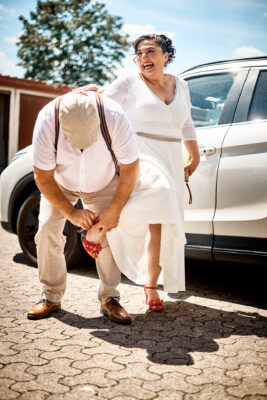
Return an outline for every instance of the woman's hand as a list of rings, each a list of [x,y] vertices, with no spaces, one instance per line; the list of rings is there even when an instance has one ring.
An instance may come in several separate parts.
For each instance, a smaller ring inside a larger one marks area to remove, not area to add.
[[[84,86],[78,87],[72,90],[75,92],[88,91],[95,91],[99,93],[104,93],[102,92],[104,91],[95,84],[89,84]]]
[[[191,176],[198,166],[200,161],[200,156],[197,141],[195,140],[186,140],[188,141],[184,141],[184,143],[188,153],[184,161],[184,170],[188,171]]]
[[[199,164],[199,158],[195,159],[190,155],[188,155],[188,157],[184,165],[184,170],[185,170],[189,171],[189,175],[192,175],[194,171],[195,171]]]

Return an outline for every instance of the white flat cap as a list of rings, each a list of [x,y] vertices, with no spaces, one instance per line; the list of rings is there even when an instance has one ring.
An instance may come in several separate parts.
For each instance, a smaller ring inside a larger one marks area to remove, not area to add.
[[[59,110],[59,120],[62,131],[67,142],[73,147],[79,149],[85,149],[92,145],[96,141],[100,125],[99,117],[94,100],[92,92],[88,93],[88,95],[80,93],[71,92],[63,96],[61,99]]]

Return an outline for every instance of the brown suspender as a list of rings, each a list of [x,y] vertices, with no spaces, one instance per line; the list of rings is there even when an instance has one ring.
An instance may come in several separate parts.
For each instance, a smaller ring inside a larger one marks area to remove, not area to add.
[[[97,106],[100,119],[100,126],[102,134],[108,149],[110,152],[114,163],[116,175],[120,175],[120,168],[118,162],[114,153],[112,149],[112,143],[111,139],[107,125],[105,115],[103,100],[99,93],[95,92],[96,94]]]
[[[107,125],[105,115],[104,106],[102,98],[99,93],[95,92],[96,95],[97,105],[100,121],[100,128],[107,147],[111,154],[114,163],[116,174],[120,175],[120,169],[118,161],[112,149],[112,143],[111,139]],[[55,148],[57,154],[57,149],[59,133],[59,109],[61,97],[59,97],[56,102],[55,107]]]
[[[59,97],[56,102],[55,105],[55,148],[57,154],[58,139],[59,137],[59,109],[61,98],[62,97]]]

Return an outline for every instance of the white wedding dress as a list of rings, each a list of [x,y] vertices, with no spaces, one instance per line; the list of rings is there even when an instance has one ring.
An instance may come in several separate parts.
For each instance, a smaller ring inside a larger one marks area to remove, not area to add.
[[[148,224],[162,224],[162,230],[160,256],[160,263],[162,270],[158,282],[163,284],[166,291],[173,293],[185,290],[184,253],[185,238],[184,229],[184,174],[181,142],[160,141],[136,135],[140,160],[140,177],[132,194],[122,211],[118,227],[106,234],[115,260],[122,273],[137,284],[142,284],[146,283],[147,259],[147,246],[149,239],[149,233]],[[120,104],[131,122],[135,132],[142,132],[187,140],[197,140],[190,112],[190,98],[186,82],[176,77],[176,91],[173,101],[167,105],[152,92],[138,75],[133,75],[116,80],[104,93]]]

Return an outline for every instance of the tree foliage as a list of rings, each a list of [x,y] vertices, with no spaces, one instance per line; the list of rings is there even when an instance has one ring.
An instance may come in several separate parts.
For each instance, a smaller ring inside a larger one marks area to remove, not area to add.
[[[84,81],[97,83],[101,85],[115,77],[114,70],[121,62],[129,45],[127,35],[123,35],[120,31],[122,27],[122,17],[113,16],[108,13],[104,4],[96,0],[38,0],[36,10],[30,13],[29,21],[24,16],[19,17],[23,24],[23,31],[18,43],[18,57],[22,60],[18,63],[26,70],[24,77],[68,84],[78,84]]]

